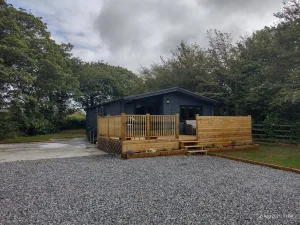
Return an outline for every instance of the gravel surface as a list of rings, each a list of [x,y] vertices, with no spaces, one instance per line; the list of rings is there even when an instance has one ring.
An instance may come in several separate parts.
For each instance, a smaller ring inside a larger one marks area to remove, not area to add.
[[[193,156],[165,157],[123,160],[117,157],[108,155],[97,156],[0,163],[0,224],[146,224],[273,224],[300,224],[300,175],[295,173],[282,171],[260,166],[247,164],[209,156]]]

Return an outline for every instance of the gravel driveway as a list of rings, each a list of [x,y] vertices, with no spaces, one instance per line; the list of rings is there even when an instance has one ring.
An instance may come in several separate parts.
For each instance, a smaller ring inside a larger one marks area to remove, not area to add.
[[[167,224],[300,224],[300,175],[295,173],[282,171],[260,166],[247,164],[209,156],[190,156],[147,158],[130,160],[126,161],[110,155],[97,156],[0,163],[0,224]]]

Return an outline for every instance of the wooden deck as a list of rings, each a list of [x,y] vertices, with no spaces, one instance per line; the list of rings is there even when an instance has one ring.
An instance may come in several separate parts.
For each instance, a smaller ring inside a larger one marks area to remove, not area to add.
[[[179,119],[178,115],[173,116],[167,115],[158,116],[152,115],[128,115],[122,114],[121,116],[105,117],[98,117],[98,145],[101,150],[111,153],[118,154],[126,158],[136,155],[140,157],[172,155],[187,153],[193,154],[196,153],[206,153],[210,151],[231,150],[236,149],[254,148],[252,143],[251,122],[251,117],[214,117],[196,116],[196,135],[179,135]]]

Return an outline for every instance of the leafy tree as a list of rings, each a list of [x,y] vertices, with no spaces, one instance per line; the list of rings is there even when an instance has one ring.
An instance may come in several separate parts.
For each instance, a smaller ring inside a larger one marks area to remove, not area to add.
[[[282,51],[281,57],[285,71],[286,75],[286,80],[285,85],[279,94],[280,100],[278,98],[276,102],[280,104],[289,102],[291,104],[296,105],[300,105],[300,48],[299,50],[300,42],[299,38],[300,32],[300,1],[298,0],[283,1],[284,6],[283,10],[275,14],[274,15],[281,20],[277,27],[276,40],[278,41],[278,45]]]
[[[70,66],[70,52],[73,47],[69,44],[58,45],[52,40],[45,24],[38,18],[22,9],[17,10],[12,5],[8,5],[5,1],[0,1],[0,82],[0,93],[1,98],[0,103],[2,108],[11,112],[11,120],[17,121],[20,131],[27,134],[45,133],[59,126],[59,119],[63,117],[67,107],[67,100],[72,97],[78,88],[78,81],[73,75]]]
[[[78,100],[82,105],[83,107],[87,107],[91,106],[107,101],[122,97],[129,94],[133,93],[132,89],[135,85],[134,83],[140,79],[136,75],[124,68],[111,66],[102,62],[98,62],[96,63],[82,63],[80,68],[74,73],[77,73],[79,78],[81,95]]]

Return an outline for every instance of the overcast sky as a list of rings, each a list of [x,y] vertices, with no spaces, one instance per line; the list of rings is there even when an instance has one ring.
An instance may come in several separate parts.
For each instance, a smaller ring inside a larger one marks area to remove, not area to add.
[[[31,11],[36,16],[43,17],[43,21],[47,23],[52,36],[58,43],[69,42],[75,46],[73,51],[74,55],[88,61],[94,61],[103,60],[112,65],[119,65],[127,68],[136,73],[141,66],[148,66],[158,61],[160,56],[168,56],[171,50],[176,48],[180,41],[196,42],[203,47],[207,47],[206,31],[210,29],[217,29],[223,32],[231,32],[235,40],[240,36],[262,28],[267,25],[272,25],[276,20],[272,15],[281,8],[281,0],[50,0],[7,0],[16,7],[21,7]]]

